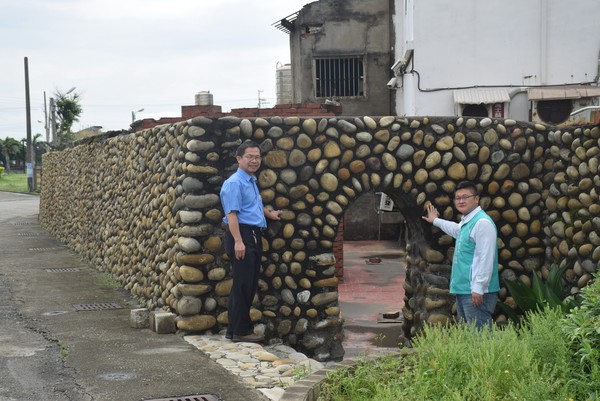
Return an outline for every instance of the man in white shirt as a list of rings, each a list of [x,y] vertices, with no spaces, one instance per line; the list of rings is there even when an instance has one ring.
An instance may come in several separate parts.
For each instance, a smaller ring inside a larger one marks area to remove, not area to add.
[[[439,212],[431,203],[427,207],[427,216],[423,216],[424,219],[457,240],[453,258],[450,285],[450,293],[456,294],[457,312],[459,318],[469,324],[473,323],[477,328],[491,327],[493,314],[497,300],[499,288],[497,230],[493,221],[479,206],[479,195],[476,187],[472,182],[464,181],[457,185],[454,199],[456,210],[463,215],[461,222],[457,223],[439,218]]]

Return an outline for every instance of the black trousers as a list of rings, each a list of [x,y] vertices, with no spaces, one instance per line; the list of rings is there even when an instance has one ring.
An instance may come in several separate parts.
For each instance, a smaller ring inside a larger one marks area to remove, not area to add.
[[[231,262],[232,268],[233,282],[231,291],[228,301],[228,321],[227,334],[243,336],[252,334],[254,330],[254,325],[251,320],[249,314],[251,305],[257,289],[261,263],[262,251],[262,232],[260,228],[243,224],[240,224],[240,233],[246,248],[245,257],[241,260],[235,259],[234,240],[229,230],[226,231],[224,241],[225,250]]]

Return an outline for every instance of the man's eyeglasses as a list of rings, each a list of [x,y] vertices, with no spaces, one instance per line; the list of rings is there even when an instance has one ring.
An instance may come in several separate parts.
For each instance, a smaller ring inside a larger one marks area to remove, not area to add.
[[[468,195],[470,196],[465,196],[455,197],[454,200],[456,202],[465,201],[470,198],[472,197],[479,196],[477,195]]]
[[[244,155],[243,157],[250,161],[261,161],[262,157],[260,156]]]

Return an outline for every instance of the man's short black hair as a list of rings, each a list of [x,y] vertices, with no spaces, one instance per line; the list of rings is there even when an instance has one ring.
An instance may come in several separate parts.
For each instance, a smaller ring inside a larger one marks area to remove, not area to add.
[[[260,147],[256,142],[249,140],[248,140],[239,145],[239,146],[236,151],[236,156],[242,156],[245,154],[245,150],[249,148],[259,148],[260,151]]]
[[[462,181],[458,183],[456,187],[456,191],[462,189],[469,189],[473,195],[479,195],[478,190],[476,186],[473,182],[469,181]]]

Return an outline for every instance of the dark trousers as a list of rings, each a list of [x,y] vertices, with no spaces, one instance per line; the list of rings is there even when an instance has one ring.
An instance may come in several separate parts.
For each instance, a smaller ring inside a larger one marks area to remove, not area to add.
[[[228,301],[228,321],[227,334],[243,336],[248,335],[253,333],[254,327],[249,314],[253,299],[257,290],[261,262],[262,250],[262,238],[261,229],[254,227],[240,224],[240,232],[246,249],[245,256],[242,260],[235,259],[234,244],[234,240],[229,230],[226,231],[224,242],[225,250],[231,261],[233,279],[233,283],[230,295]]]

